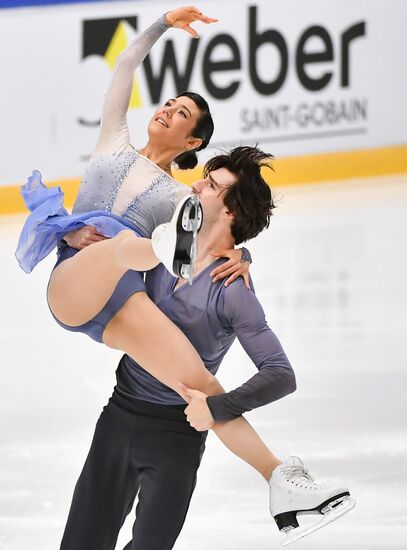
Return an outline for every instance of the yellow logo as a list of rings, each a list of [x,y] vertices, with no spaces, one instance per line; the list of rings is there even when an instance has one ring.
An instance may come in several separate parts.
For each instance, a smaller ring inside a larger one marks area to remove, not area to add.
[[[91,55],[97,55],[103,57],[112,71],[114,70],[116,59],[123,50],[127,48],[131,41],[130,37],[137,28],[137,16],[131,16],[129,17],[89,20],[83,21],[83,37],[82,60]],[[129,106],[130,109],[138,108],[142,108],[142,102],[139,85],[136,78],[134,78],[132,93]]]

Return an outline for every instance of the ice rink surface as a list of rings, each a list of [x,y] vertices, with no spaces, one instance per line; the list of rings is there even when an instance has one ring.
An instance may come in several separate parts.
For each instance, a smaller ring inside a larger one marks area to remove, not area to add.
[[[249,246],[254,259],[252,270],[255,286],[272,328],[278,335],[296,371],[298,387],[296,394],[246,415],[278,456],[299,455],[318,480],[348,485],[357,500],[356,508],[343,518],[293,546],[305,550],[391,550],[407,548],[407,404],[406,272],[407,264],[407,176],[284,188],[277,190],[278,204],[270,229]],[[46,307],[45,286],[54,258],[47,258],[29,277],[19,269],[13,255],[23,216],[0,217],[1,292],[0,379],[0,548],[6,550],[57,550],[60,542],[74,486],[86,456],[97,419],[114,386],[114,371],[120,354],[95,343],[85,337],[65,332],[52,319]],[[211,433],[185,526],[175,546],[176,550],[276,550],[282,538],[268,512],[267,486],[259,475],[224,449]],[[255,372],[240,346],[235,344],[218,372],[222,384],[228,389],[238,386]],[[117,549],[122,549],[129,539],[135,512],[131,513],[120,534]]]

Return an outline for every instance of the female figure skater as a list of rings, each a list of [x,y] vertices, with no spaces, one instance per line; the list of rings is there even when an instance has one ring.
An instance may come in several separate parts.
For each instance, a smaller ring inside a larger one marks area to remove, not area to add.
[[[148,270],[159,263],[149,238],[157,225],[169,221],[177,203],[190,189],[175,181],[170,174],[170,163],[174,159],[181,163],[180,153],[201,149],[207,145],[213,130],[211,117],[205,101],[194,95],[186,94],[170,100],[156,112],[149,124],[149,142],[139,153],[130,144],[126,118],[135,68],[144,58],[153,44],[171,26],[182,28],[194,36],[198,34],[189,26],[193,21],[214,22],[194,7],[171,10],[151,26],[121,55],[105,101],[99,139],[94,153],[83,180],[72,217],[61,207],[61,198],[54,189],[47,190],[39,180],[39,173],[34,173],[26,190],[27,202],[36,206],[26,223],[17,251],[17,257],[25,270],[29,271],[67,231],[86,225],[94,226],[103,235],[113,237],[93,244],[80,251],[62,245],[57,263],[50,279],[48,297],[50,308],[58,323],[68,330],[87,334],[110,347],[124,351],[154,377],[189,401],[180,389],[181,384],[197,389],[208,395],[216,395],[225,392],[218,381],[206,368],[198,354],[184,335],[148,298],[141,273],[132,270]],[[240,417],[226,422],[214,423],[213,430],[229,449],[252,466],[268,481],[274,468],[280,463],[245,419]],[[235,261],[225,263],[224,277],[237,270]],[[196,219],[198,211],[195,202],[189,208]],[[187,197],[182,204],[187,206],[191,198]],[[238,261],[238,274],[244,271]]]

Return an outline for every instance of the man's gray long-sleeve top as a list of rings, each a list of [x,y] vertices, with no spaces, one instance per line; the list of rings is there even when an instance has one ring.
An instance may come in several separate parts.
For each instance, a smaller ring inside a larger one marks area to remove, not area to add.
[[[196,276],[191,287],[187,284],[175,289],[177,280],[161,265],[147,273],[146,280],[148,294],[152,300],[167,317],[177,325],[188,338],[202,359],[206,367],[212,374],[216,373],[223,358],[231,346],[236,337],[259,371],[241,386],[229,392],[220,395],[208,397],[207,402],[213,417],[217,421],[234,419],[245,412],[272,402],[285,396],[296,389],[294,372],[278,339],[267,324],[263,310],[252,288],[248,291],[241,277],[225,288],[222,280],[213,284],[209,272],[225,260],[219,259]],[[135,398],[160,404],[169,405],[185,403],[179,395],[149,374],[126,354],[122,359],[117,370],[117,378],[119,390]]]

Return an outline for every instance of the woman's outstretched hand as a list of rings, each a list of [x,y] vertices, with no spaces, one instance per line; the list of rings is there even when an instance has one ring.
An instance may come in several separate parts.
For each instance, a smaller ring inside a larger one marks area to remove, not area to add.
[[[173,27],[182,29],[191,34],[194,38],[198,38],[199,36],[196,30],[191,27],[190,24],[196,21],[200,21],[206,24],[213,23],[219,21],[216,19],[207,17],[197,8],[193,6],[187,6],[170,11],[166,13],[166,19],[167,23]]]

